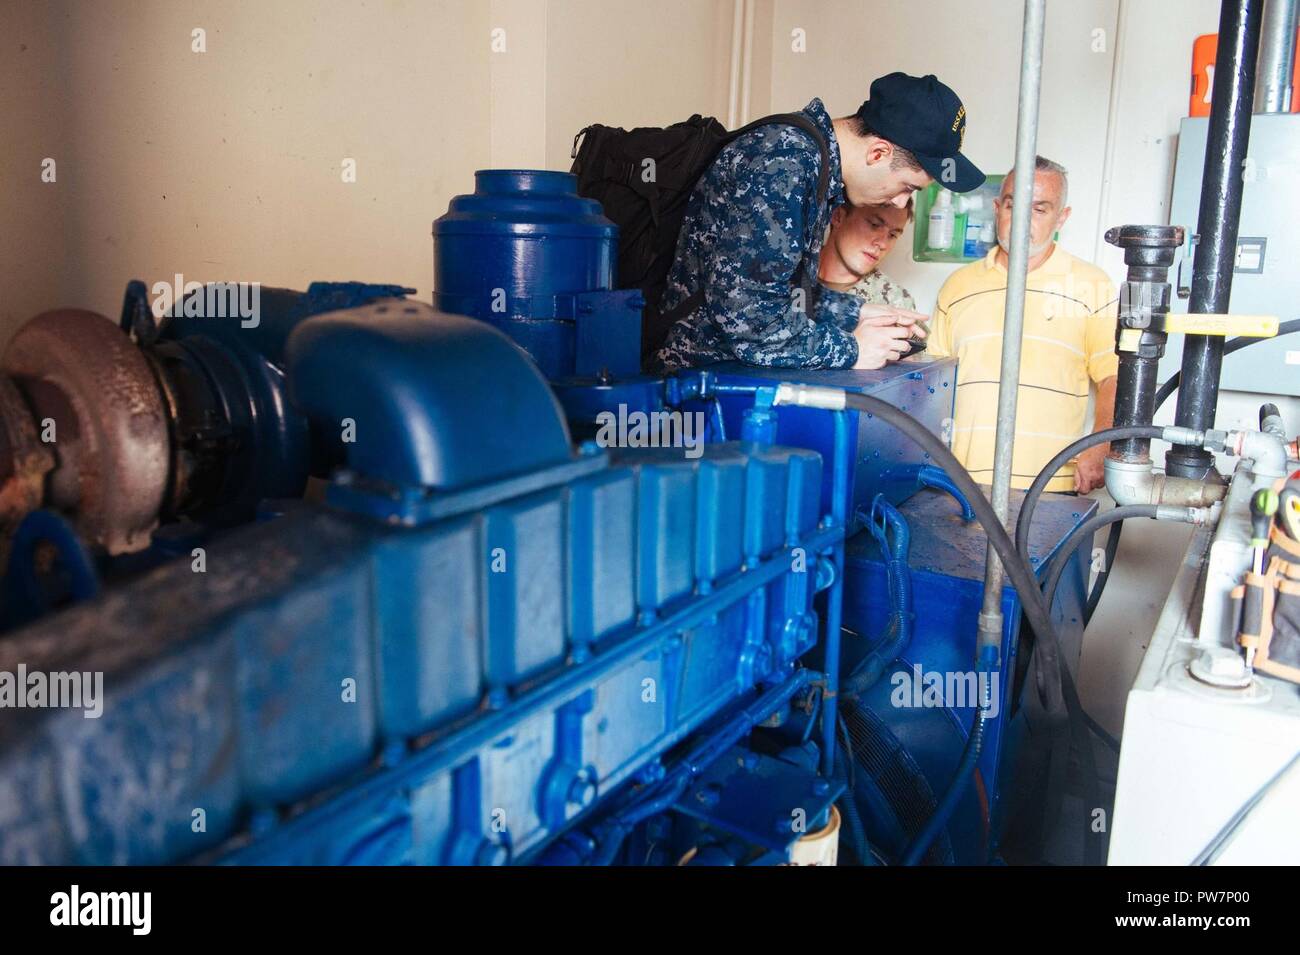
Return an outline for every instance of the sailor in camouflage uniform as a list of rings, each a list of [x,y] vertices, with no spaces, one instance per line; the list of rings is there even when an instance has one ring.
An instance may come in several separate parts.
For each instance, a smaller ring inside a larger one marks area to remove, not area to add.
[[[894,73],[872,82],[870,98],[854,116],[832,120],[820,100],[814,99],[804,111],[826,137],[830,165],[826,201],[818,207],[817,185],[821,162],[820,148],[806,132],[793,126],[767,124],[725,146],[698,182],[690,200],[660,308],[665,315],[685,309],[656,358],[666,370],[737,360],[763,366],[821,368],[880,367],[878,340],[884,323],[906,338],[918,315],[897,310],[890,322],[882,322],[878,306],[865,306],[855,294],[823,287],[815,281],[818,258],[833,210],[846,201],[858,206],[891,202],[903,208],[913,192],[937,178],[958,193],[979,187],[985,177],[959,152],[967,117],[958,97],[932,75],[921,78]]]

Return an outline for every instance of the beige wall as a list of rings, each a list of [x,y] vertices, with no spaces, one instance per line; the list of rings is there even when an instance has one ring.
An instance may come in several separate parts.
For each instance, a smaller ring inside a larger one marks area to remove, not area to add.
[[[4,288],[18,290],[19,307],[5,306],[5,333],[35,309],[75,303],[114,315],[127,279],[168,280],[177,272],[194,281],[229,279],[300,288],[315,277],[408,283],[429,294],[431,219],[488,159],[488,7],[454,0],[372,3],[237,0],[221,4],[150,0],[132,3],[53,3],[37,37],[47,55],[24,54],[32,85],[43,92],[39,109],[57,121],[20,127],[17,176],[5,187],[20,215],[43,222],[43,234],[65,254],[56,294],[28,295],[28,276],[45,277],[51,269],[4,221]],[[34,156],[55,156],[59,181],[42,185]],[[4,125],[14,130],[9,111],[29,109],[6,94]],[[192,52],[194,29],[206,30],[206,53]],[[343,182],[344,160],[356,161],[356,182]],[[22,22],[18,31],[0,30],[9,43],[29,33]]]
[[[79,304],[114,316],[127,280],[236,280],[299,288],[316,278],[405,283],[427,301],[431,293],[431,224],[455,194],[472,190],[474,169],[530,165],[567,169],[573,134],[586,123],[663,124],[698,111],[726,116],[732,0],[668,0],[654,4],[577,0],[385,0],[362,5],[348,0],[207,0],[102,0],[98,2],[11,0],[0,12],[0,121],[7,133],[0,147],[5,203],[0,209],[0,339],[40,309]],[[43,158],[56,159],[56,183],[40,182]],[[192,51],[194,29],[206,30],[206,53]],[[346,159],[356,160],[356,182],[342,180]]]
[[[0,145],[5,204],[0,209],[0,339],[38,309],[75,303],[113,314],[126,279],[250,280],[299,288],[316,278],[402,282],[430,296],[431,222],[482,166],[567,168],[573,134],[586,123],[661,124],[699,112],[728,118],[735,0],[389,0],[362,5],[345,0],[100,0],[10,0],[0,13],[0,121],[7,133]],[[1080,0],[1049,5],[1039,150],[1069,166],[1074,214],[1062,242],[1120,276],[1119,259],[1098,242],[1104,227],[1123,221],[1164,221],[1178,120],[1184,111],[1191,38],[1216,28],[1216,0]],[[961,0],[753,0],[748,117],[798,107],[820,94],[835,116],[856,110],[872,78],[894,69],[937,73],[963,96],[970,114],[966,149],[988,172],[1004,171],[1013,158],[1022,0],[987,0],[977,11]],[[909,233],[886,266],[928,308],[950,267],[911,262]],[[57,183],[39,181],[44,157],[57,160]],[[207,53],[191,52],[191,30],[206,29]],[[356,159],[357,182],[342,182],[342,161]],[[804,30],[807,52],[791,50],[791,30]],[[1112,153],[1110,187],[1102,190],[1108,143]]]
[[[988,173],[1004,173],[1014,161],[1023,1],[989,0],[976,6],[964,0],[871,0],[776,0],[772,45],[772,108],[799,108],[815,95],[822,97],[833,116],[850,115],[867,97],[871,79],[898,70],[918,75],[934,73],[957,92],[969,112],[964,151]],[[1048,3],[1039,132],[1039,152],[1064,164],[1071,172],[1072,219],[1061,241],[1069,251],[1089,257],[1093,252],[1112,66],[1117,0]],[[884,268],[913,292],[922,308],[929,309],[952,266],[912,262],[910,229]],[[792,30],[805,31],[807,52],[792,51]],[[1105,49],[1094,52],[1094,30],[1104,30]],[[1182,82],[1176,74],[1168,79],[1175,86]]]
[[[574,134],[592,122],[625,127],[666,125],[698,113],[725,118],[727,111],[732,0],[549,0],[545,109],[547,120],[546,167],[568,170]]]
[[[66,50],[61,42],[60,11],[53,5],[29,2],[8,4],[0,12],[0,340],[6,338],[14,326],[38,310],[75,300],[66,297],[64,283],[70,261],[64,238],[69,231],[72,206],[67,190],[41,182],[41,163],[47,157],[66,157],[69,144],[67,102]]]
[[[1123,222],[1167,224],[1179,125],[1188,110],[1192,44],[1197,36],[1218,31],[1219,0],[1180,0],[1178,16],[1170,16],[1169,3],[1125,0],[1118,40],[1123,50],[1118,71],[1111,170],[1104,199],[1104,220],[1111,225]],[[1122,253],[1099,240],[1097,257],[1114,274],[1123,274]],[[1150,42],[1152,36],[1160,36],[1161,43]]]

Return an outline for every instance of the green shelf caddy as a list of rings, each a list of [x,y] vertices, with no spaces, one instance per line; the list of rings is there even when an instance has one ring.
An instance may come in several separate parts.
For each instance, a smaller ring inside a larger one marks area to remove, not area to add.
[[[966,263],[983,258],[993,244],[980,244],[978,254],[965,255],[965,236],[968,214],[963,212],[956,213],[955,218],[952,243],[947,248],[933,249],[928,247],[928,234],[929,214],[936,201],[940,187],[937,182],[916,193],[913,235],[913,260],[919,262]],[[1004,175],[990,175],[978,191],[985,193],[987,202],[991,203],[999,194]],[[958,197],[954,195],[954,209]]]

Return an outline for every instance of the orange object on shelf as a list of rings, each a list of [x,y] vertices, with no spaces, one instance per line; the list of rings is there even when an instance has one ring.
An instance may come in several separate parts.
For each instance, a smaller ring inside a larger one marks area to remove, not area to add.
[[[1209,116],[1210,106],[1213,81],[1213,73],[1217,48],[1217,33],[1198,36],[1193,44],[1192,67],[1192,79],[1189,112],[1189,116]],[[1300,56],[1297,56],[1292,79],[1293,91],[1291,113],[1300,112]],[[1300,30],[1296,40],[1300,43]]]

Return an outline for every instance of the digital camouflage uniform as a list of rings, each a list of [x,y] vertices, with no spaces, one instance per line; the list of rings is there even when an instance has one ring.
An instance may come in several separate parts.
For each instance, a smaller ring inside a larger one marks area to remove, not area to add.
[[[674,325],[657,357],[664,368],[673,369],[737,360],[766,367],[849,368],[857,361],[858,349],[853,334],[862,300],[853,293],[827,289],[815,281],[818,258],[834,208],[845,201],[839,150],[829,115],[818,98],[803,110],[821,129],[827,141],[830,166],[825,206],[817,209],[817,187],[821,158],[817,144],[803,130],[787,125],[770,125],[754,130],[725,147],[696,184],[684,219],[675,260],[659,307],[669,313],[701,290],[704,302]],[[802,268],[813,277],[811,302],[803,303]]]
[[[857,295],[862,302],[870,304],[880,304],[913,311],[916,310],[915,301],[908,291],[877,270],[864,276],[847,290],[851,293]]]

